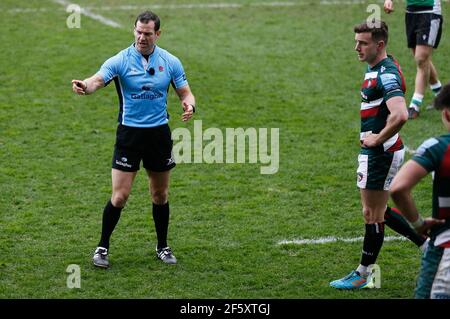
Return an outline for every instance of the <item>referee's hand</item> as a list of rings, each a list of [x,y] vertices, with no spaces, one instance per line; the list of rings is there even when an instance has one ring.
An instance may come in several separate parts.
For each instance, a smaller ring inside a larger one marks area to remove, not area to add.
[[[393,7],[393,3],[392,0],[387,0],[385,1],[384,2],[384,11],[388,14],[389,14],[394,11]]]
[[[184,112],[182,115],[182,120],[183,122],[187,121],[192,118],[193,114],[193,107],[192,105],[187,103],[188,102],[183,101],[182,104],[182,105]]]
[[[87,86],[85,81],[77,80],[72,80],[72,88],[73,92],[80,95],[84,95],[86,94],[86,90]]]

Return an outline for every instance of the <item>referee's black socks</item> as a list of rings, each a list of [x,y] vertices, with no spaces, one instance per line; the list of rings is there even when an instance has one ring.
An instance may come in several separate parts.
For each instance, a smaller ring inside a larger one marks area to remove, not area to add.
[[[385,218],[385,224],[392,229],[398,233],[402,235],[420,247],[426,241],[426,237],[422,236],[415,231],[397,209],[393,208],[387,207],[384,218]]]
[[[153,203],[153,208],[152,210],[158,242],[157,247],[159,249],[167,247],[167,237],[169,221],[169,203],[167,203],[160,205]]]
[[[115,207],[111,202],[111,200],[109,200],[104,209],[103,213],[102,228],[102,232],[100,241],[98,246],[103,247],[109,250],[109,241],[112,233],[119,220],[122,211],[122,207]]]

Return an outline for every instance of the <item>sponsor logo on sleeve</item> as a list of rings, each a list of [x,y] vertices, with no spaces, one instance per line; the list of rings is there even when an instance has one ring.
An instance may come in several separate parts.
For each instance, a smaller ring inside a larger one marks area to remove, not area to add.
[[[383,86],[386,91],[391,91],[401,89],[400,85],[395,75],[393,74],[388,73],[386,74],[379,75]]]

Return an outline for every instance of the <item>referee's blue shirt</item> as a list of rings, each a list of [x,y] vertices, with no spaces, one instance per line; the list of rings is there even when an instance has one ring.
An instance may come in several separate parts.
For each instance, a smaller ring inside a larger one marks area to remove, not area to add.
[[[102,77],[106,86],[114,79],[119,99],[120,108],[119,113],[119,123],[127,126],[138,127],[154,127],[166,124],[168,123],[167,105],[167,95],[170,83],[177,89],[188,85],[183,67],[179,59],[165,50],[156,46],[153,52],[147,61],[139,51],[132,45],[107,60],[101,67],[97,74]]]

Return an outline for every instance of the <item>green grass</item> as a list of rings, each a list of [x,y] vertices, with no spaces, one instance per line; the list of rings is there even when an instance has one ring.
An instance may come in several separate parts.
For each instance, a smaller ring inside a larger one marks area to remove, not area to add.
[[[366,19],[366,5],[320,5],[318,1],[298,1],[306,4],[289,7],[244,6],[240,8],[214,9],[158,9],[163,32],[158,44],[181,58],[197,101],[196,119],[202,119],[203,128],[272,127],[280,129],[280,168],[276,175],[260,175],[260,164],[181,164],[173,171],[170,194],[171,218],[169,241],[180,263],[170,268],[154,259],[155,236],[145,173],[139,173],[126,208],[112,238],[110,255],[112,266],[108,271],[93,269],[90,257],[100,235],[102,209],[110,195],[110,166],[117,115],[116,90],[111,86],[88,97],[74,96],[69,82],[74,78],[84,78],[96,72],[103,62],[133,41],[131,27],[138,10],[93,11],[122,24],[125,28],[115,29],[83,16],[81,29],[67,29],[67,14],[61,6],[50,1],[3,1],[0,5],[2,56],[0,60],[0,288],[0,298],[412,298],[420,261],[419,250],[408,242],[386,242],[378,260],[382,273],[382,290],[342,292],[328,288],[328,282],[344,275],[359,263],[361,243],[338,243],[308,246],[277,246],[278,240],[329,236],[354,237],[363,235],[363,223],[355,176],[359,127],[359,91],[364,65],[358,62],[354,50],[353,25]],[[408,100],[413,92],[415,68],[413,59],[406,48],[402,11],[399,3],[397,13],[383,17],[391,27],[389,51],[399,59],[407,80]],[[401,133],[405,143],[414,150],[427,137],[444,133],[438,112],[425,111],[417,121],[408,122]],[[433,58],[443,83],[448,81],[450,44],[446,27],[441,45]],[[417,205],[425,214],[431,210],[431,179],[427,178],[415,191]],[[170,128],[186,127],[193,131],[193,122],[183,123],[179,120],[180,106],[172,91],[169,100]],[[81,266],[81,289],[67,289],[65,269],[70,263]],[[79,5],[123,5],[123,1],[80,1]],[[10,10],[17,7],[50,9],[29,13],[19,13]],[[184,0],[163,3],[206,3],[200,0]],[[135,0],[131,4],[145,5],[149,1]],[[444,3],[444,19],[450,18]],[[428,91],[424,103],[432,102]],[[242,1],[249,5],[257,0]]]

